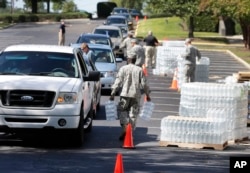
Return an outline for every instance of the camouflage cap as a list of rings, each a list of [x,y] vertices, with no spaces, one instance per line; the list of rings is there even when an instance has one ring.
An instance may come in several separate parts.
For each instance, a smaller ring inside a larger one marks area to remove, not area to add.
[[[138,43],[138,40],[134,38],[134,39],[131,40],[131,43]]]

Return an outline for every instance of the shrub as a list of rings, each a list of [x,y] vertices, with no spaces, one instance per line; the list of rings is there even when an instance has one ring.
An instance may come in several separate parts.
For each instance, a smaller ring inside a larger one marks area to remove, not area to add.
[[[3,18],[4,23],[12,23],[13,19],[12,16],[5,16],[4,20]]]
[[[33,22],[38,22],[39,21],[39,17],[35,15],[31,15],[30,17],[30,21]]]
[[[18,18],[18,22],[22,22],[20,23],[25,22],[26,22],[26,16],[24,15],[19,15]]]

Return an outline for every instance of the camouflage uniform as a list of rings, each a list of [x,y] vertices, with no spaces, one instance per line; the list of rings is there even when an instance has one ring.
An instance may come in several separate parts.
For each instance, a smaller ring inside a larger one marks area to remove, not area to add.
[[[186,48],[186,52],[182,56],[184,59],[184,70],[183,72],[185,76],[184,78],[184,82],[188,83],[189,82],[194,82],[195,80],[195,73],[196,61],[196,57],[197,57],[199,61],[201,59],[201,55],[199,50],[197,48],[190,44],[188,44]]]
[[[126,56],[125,54],[126,58],[130,52],[130,51],[132,47],[131,40],[134,38],[131,36],[129,36],[125,39],[124,39],[120,46],[120,49],[122,49],[126,48]]]
[[[136,44],[132,47],[131,52],[131,53],[136,55],[136,60],[135,65],[142,67],[143,63],[144,65],[145,59],[145,51],[143,47],[137,44]]]
[[[139,67],[134,64],[127,64],[129,65],[122,66],[119,71],[116,78],[115,82],[112,87],[112,90],[111,95],[115,95],[116,91],[121,87],[122,87],[120,97],[120,101],[118,104],[118,109],[120,121],[121,127],[122,125],[124,132],[126,129],[126,127],[128,123],[132,123],[131,124],[134,130],[136,126],[136,120],[140,110],[141,89],[143,89],[146,94],[149,94],[149,88],[145,77],[143,74],[142,68]]]

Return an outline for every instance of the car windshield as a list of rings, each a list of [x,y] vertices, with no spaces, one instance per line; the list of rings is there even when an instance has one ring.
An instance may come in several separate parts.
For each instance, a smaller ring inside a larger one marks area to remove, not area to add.
[[[46,76],[69,77],[73,77],[78,78],[79,76],[79,72],[76,60],[73,54],[64,53],[44,52],[17,51],[12,51],[14,52],[5,52],[0,55],[0,75],[35,75]]]
[[[103,63],[113,63],[115,62],[115,58],[114,55],[111,50],[98,48],[89,48],[93,51],[94,55],[94,59],[93,62],[96,63],[96,62]]]
[[[127,9],[117,8],[119,9],[114,9],[114,11],[112,12],[117,13],[128,13],[128,9]]]
[[[103,29],[96,29],[94,32],[94,33],[99,34],[103,34],[108,35],[113,38],[120,38],[121,37],[118,30]]]
[[[107,18],[107,23],[108,25],[113,24],[126,24],[126,19],[118,18],[109,18],[108,20]]]
[[[83,37],[79,37],[76,43],[87,43],[98,44],[102,44],[111,46],[111,44],[108,39],[108,38],[93,37],[87,36],[81,36]]]
[[[118,14],[125,17],[126,17],[127,20],[132,20],[132,16],[126,13],[122,13],[124,14]]]

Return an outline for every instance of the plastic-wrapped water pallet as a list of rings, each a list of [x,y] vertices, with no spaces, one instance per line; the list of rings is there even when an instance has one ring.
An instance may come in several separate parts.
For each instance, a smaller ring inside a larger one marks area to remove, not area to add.
[[[189,148],[195,148],[199,149],[204,148],[212,148],[216,150],[223,150],[227,145],[226,135],[225,121],[213,121],[206,118],[196,118],[176,116],[169,116],[162,119],[161,124],[161,129],[160,146],[175,146]]]
[[[174,72],[174,70],[177,66],[177,58],[179,55],[180,54],[185,52],[185,47],[170,47],[158,46],[157,49],[157,54],[156,59],[157,57],[156,64],[156,70],[154,70],[154,74],[158,75],[162,75],[165,74],[168,76],[172,76]]]
[[[248,111],[248,91],[244,84],[236,83],[229,84],[215,83],[210,83],[195,82],[191,83],[184,83],[182,86],[180,102],[179,111],[179,116],[190,117],[200,117],[212,119],[223,119],[226,121],[227,129],[227,141],[244,139],[247,135],[247,118],[246,116]]]
[[[185,41],[176,41],[168,40],[164,40],[162,43],[163,46],[168,47],[185,47]]]

